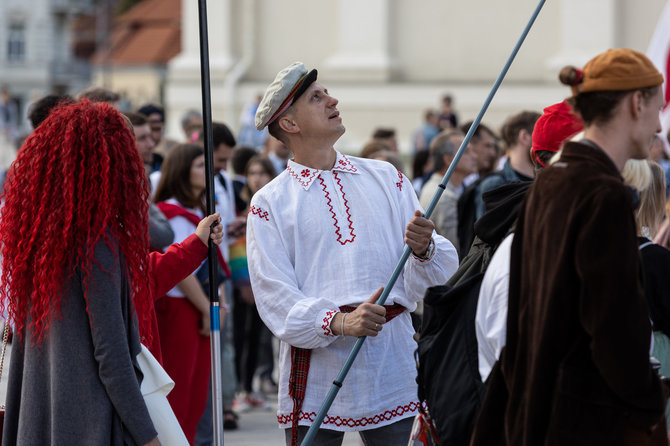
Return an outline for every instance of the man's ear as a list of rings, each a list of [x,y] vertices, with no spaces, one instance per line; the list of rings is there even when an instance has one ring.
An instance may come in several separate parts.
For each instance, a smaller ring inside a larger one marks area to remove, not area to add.
[[[641,115],[645,100],[643,96],[641,91],[637,90],[632,92],[629,98],[628,98],[630,110],[633,117],[637,119]]]
[[[282,130],[287,133],[291,134],[296,133],[300,130],[298,124],[294,119],[292,115],[288,114],[279,118],[279,125]]]
[[[524,147],[530,147],[532,144],[532,135],[525,129],[521,129],[519,132],[518,137],[518,141],[522,143]]]

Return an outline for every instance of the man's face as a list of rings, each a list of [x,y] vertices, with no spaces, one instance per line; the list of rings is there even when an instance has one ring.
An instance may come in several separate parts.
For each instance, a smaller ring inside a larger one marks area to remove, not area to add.
[[[492,170],[497,157],[496,141],[492,134],[486,131],[482,131],[479,137],[471,140],[469,149],[472,150],[477,159],[477,170],[480,172],[488,172]]]
[[[660,112],[664,105],[664,100],[661,88],[657,88],[655,94],[651,97],[645,100],[643,97],[641,100],[641,109],[639,123],[640,122],[637,140],[635,146],[635,153],[631,154],[631,158],[642,159],[649,157],[649,152],[656,134],[662,131],[660,119]],[[642,94],[636,92],[633,94]]]
[[[151,163],[153,160],[153,148],[155,147],[155,143],[151,136],[151,129],[148,123],[140,126],[134,126],[134,134],[138,151],[144,163]]]
[[[164,124],[163,119],[159,113],[152,113],[148,118],[150,128],[151,132],[151,137],[157,145],[161,140],[163,136]]]
[[[304,136],[314,136],[318,137],[332,135],[339,138],[345,131],[340,114],[336,107],[338,103],[337,99],[329,95],[327,89],[315,81],[295,103],[294,117],[300,129],[300,133]]]
[[[213,169],[215,173],[227,170],[228,162],[231,157],[233,153],[233,148],[222,143],[213,151]]]
[[[478,165],[477,164],[477,156],[472,149],[471,144],[464,151],[459,162],[456,166],[454,170],[466,174],[476,173]],[[457,151],[463,142],[464,136],[460,135],[455,135],[449,138]]]

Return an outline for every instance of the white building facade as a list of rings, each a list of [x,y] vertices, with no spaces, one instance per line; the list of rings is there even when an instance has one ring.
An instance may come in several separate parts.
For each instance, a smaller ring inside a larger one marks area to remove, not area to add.
[[[94,0],[0,0],[0,86],[8,90],[19,111],[20,131],[24,133],[29,130],[25,118],[27,106],[37,98],[50,93],[75,93],[87,86],[90,81],[90,65],[85,61],[77,60],[73,54],[73,37],[72,22],[77,15],[91,10]],[[6,165],[14,153],[7,138],[0,138],[0,165]]]
[[[0,0],[0,84],[8,87],[12,95],[23,105],[32,98],[52,92],[71,93],[87,86],[90,81],[90,66],[86,62],[75,59],[72,46],[73,37],[72,22],[77,15],[92,10],[94,0]]]
[[[340,102],[339,106],[347,131],[338,144],[339,149],[349,153],[357,153],[376,127],[396,128],[401,152],[409,153],[411,133],[422,123],[423,110],[438,107],[441,95],[453,95],[455,108],[462,122],[475,117],[538,3],[534,0],[481,0],[469,2],[450,0],[337,0],[330,2],[303,0],[209,0],[208,15],[213,118],[227,123],[237,131],[241,109],[269,84],[280,69],[297,60],[319,70],[319,79]],[[557,81],[558,70],[567,64],[579,66],[598,53],[612,47],[627,47],[645,52],[666,0],[547,0],[482,122],[497,129],[508,115],[526,109],[541,111],[544,107],[563,99],[570,92]],[[184,110],[201,107],[197,1],[182,1],[182,53],[169,64],[165,98],[169,134],[180,138],[179,119]]]

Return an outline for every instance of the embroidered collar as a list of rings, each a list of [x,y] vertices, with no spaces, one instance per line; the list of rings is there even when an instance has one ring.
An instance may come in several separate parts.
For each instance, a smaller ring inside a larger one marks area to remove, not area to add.
[[[354,165],[350,159],[350,158],[345,155],[340,153],[341,152],[336,152],[337,156],[335,164],[331,170],[358,174],[360,172]]]
[[[294,160],[289,160],[286,169],[288,174],[306,190],[308,190],[313,182],[319,177],[321,170],[310,168],[295,162]],[[355,174],[359,174],[360,172],[355,166],[349,157],[337,151],[336,152],[337,156],[332,171],[345,172]]]

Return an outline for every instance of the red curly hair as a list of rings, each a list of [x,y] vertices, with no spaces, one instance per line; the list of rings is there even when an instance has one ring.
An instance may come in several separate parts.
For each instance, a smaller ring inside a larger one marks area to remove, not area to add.
[[[128,123],[117,110],[106,104],[85,101],[56,108],[25,142],[8,172],[4,190],[4,206],[1,211],[0,228],[2,271],[0,290],[0,310],[7,310],[21,337],[28,327],[34,342],[43,342],[54,317],[60,317],[60,302],[63,285],[74,275],[73,265],[80,265],[85,283],[93,263],[93,248],[101,239],[113,249],[116,245],[124,258],[141,333],[148,338],[152,336],[149,328],[151,297],[147,275],[149,267],[148,246],[148,185],[143,164],[135,145],[134,137]],[[90,298],[85,292],[87,307]]]

